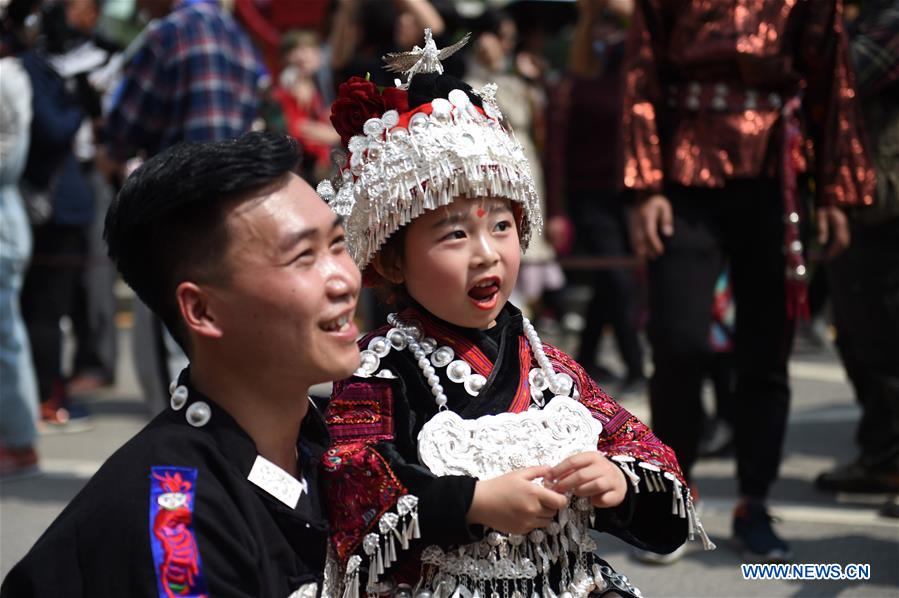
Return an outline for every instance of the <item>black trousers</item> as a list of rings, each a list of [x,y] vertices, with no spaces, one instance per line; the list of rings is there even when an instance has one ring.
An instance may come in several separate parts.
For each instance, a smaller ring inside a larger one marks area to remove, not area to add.
[[[725,263],[730,265],[736,309],[735,351],[736,383],[734,411],[739,487],[741,494],[763,499],[778,474],[788,413],[789,395],[787,364],[795,324],[788,320],[785,304],[785,258],[782,247],[784,226],[781,198],[776,180],[734,180],[721,189],[674,187],[667,192],[674,211],[674,235],[665,241],[665,254],[650,263],[650,315],[649,332],[655,369],[650,385],[650,400],[654,433],[675,450],[687,478],[694,463],[702,426],[701,385],[711,357],[709,339],[714,285]]]
[[[60,382],[62,377],[62,336],[59,323],[62,316],[72,314],[75,306],[76,294],[82,280],[87,252],[87,238],[85,227],[47,224],[34,229],[34,249],[32,261],[25,278],[21,299],[23,317],[29,334],[41,401],[46,401],[52,397],[55,383]]]
[[[857,431],[857,443],[861,450],[861,461],[869,467],[888,466],[899,468],[899,217],[877,225],[854,224],[852,231],[852,243],[846,252],[830,263],[829,270],[835,323],[838,331],[837,344],[845,367],[862,409],[862,415]]]
[[[611,324],[622,360],[627,368],[627,377],[643,376],[643,357],[637,330],[637,285],[635,273],[631,268],[602,269],[596,273],[593,280],[592,298],[587,308],[585,327],[581,335],[577,361],[587,367],[595,362],[596,351],[605,325]],[[580,249],[592,255],[614,257],[631,255],[623,206],[619,197],[612,191],[599,190],[595,192],[572,193],[571,209]]]

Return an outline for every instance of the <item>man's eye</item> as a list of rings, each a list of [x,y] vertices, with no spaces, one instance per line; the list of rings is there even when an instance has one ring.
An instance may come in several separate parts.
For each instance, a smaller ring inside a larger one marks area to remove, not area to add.
[[[305,264],[314,261],[315,255],[314,250],[310,248],[303,251],[296,256],[293,261],[295,263]]]
[[[333,247],[344,247],[346,244],[346,239],[344,235],[341,235],[336,237],[332,240],[331,245]]]

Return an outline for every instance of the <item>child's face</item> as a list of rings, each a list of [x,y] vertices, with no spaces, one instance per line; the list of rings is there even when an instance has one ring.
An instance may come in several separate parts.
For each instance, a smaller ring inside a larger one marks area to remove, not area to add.
[[[415,220],[407,227],[401,269],[406,289],[410,296],[437,317],[459,326],[482,329],[490,328],[512,292],[518,274],[521,254],[519,236],[509,200],[489,198],[469,199],[461,197],[448,206],[426,213]]]
[[[302,76],[312,76],[321,67],[321,52],[318,46],[310,44],[299,44],[290,52],[286,58],[286,63],[291,66],[294,66]]]

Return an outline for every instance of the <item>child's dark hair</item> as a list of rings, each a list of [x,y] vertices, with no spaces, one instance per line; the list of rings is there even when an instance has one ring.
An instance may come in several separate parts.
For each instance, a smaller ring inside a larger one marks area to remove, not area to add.
[[[258,197],[263,191],[278,189],[288,182],[287,175],[296,168],[298,157],[296,142],[287,136],[255,132],[227,141],[199,143],[181,143],[148,160],[128,178],[106,215],[104,236],[110,257],[116,264],[125,281],[132,287],[140,299],[162,320],[185,351],[190,352],[175,296],[175,290],[182,281],[191,280],[198,282],[228,280],[223,261],[229,240],[224,225],[225,212],[237,203]]]
[[[381,303],[398,309],[402,309],[412,304],[404,283],[395,283],[387,279],[376,270],[373,264],[368,264],[363,273],[363,285],[372,288]],[[399,264],[403,261],[405,254],[405,247],[406,227],[400,227],[377,251],[373,260],[377,259],[385,266]]]

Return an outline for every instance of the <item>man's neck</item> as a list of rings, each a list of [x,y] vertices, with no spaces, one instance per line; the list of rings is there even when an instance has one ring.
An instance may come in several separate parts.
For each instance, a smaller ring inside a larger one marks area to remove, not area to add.
[[[233,417],[240,427],[252,438],[260,455],[295,477],[299,477],[296,448],[301,425],[309,408],[308,386],[301,387],[294,383],[279,384],[277,380],[265,379],[261,376],[249,377],[241,368],[216,366],[196,355],[191,362],[191,383],[199,391],[210,398]]]

